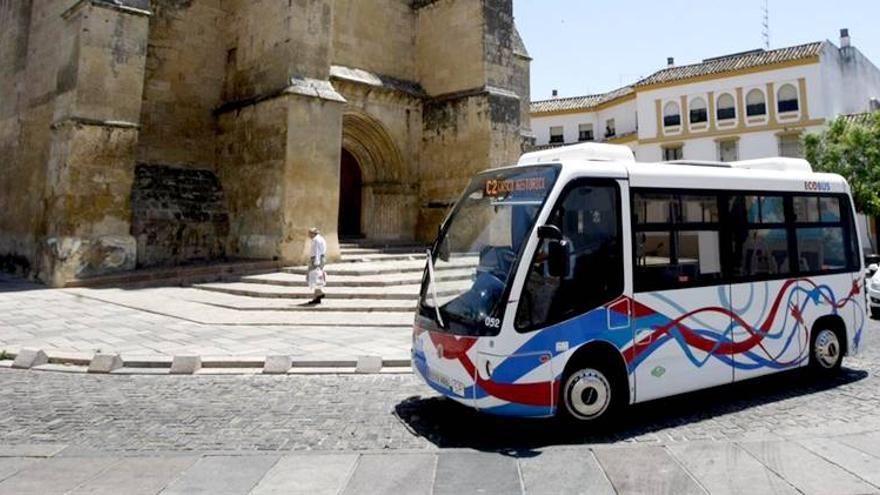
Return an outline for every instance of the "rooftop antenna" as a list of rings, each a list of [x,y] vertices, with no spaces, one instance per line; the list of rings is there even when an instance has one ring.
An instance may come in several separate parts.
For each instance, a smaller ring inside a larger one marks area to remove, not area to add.
[[[762,34],[765,51],[770,49],[770,41],[769,18],[769,0],[764,0],[763,9],[763,17],[762,28],[763,26]]]

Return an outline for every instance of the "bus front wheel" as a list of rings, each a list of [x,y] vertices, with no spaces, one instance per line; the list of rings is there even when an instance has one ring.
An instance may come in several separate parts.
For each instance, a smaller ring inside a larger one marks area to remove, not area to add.
[[[810,361],[810,366],[815,373],[823,375],[829,376],[834,374],[839,371],[842,363],[843,353],[843,347],[839,333],[834,330],[827,328],[822,328],[815,332],[812,339]]]
[[[600,363],[583,366],[573,366],[571,370],[565,374],[560,391],[560,402],[558,410],[559,416],[565,419],[586,423],[594,423],[614,416],[614,412],[619,409],[623,395],[622,389],[616,377],[612,366]]]

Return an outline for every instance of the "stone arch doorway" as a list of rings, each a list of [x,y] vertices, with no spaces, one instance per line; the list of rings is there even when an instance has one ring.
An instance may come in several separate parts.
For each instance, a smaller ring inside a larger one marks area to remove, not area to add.
[[[350,152],[343,148],[341,152],[340,169],[340,189],[338,223],[338,233],[340,237],[351,238],[357,238],[362,236],[361,226],[362,210],[362,196],[363,178],[360,165],[357,160]]]
[[[408,183],[408,175],[400,152],[392,137],[381,122],[360,110],[349,110],[342,115],[342,150],[340,164],[340,195],[339,234],[344,237],[355,231],[367,239],[412,239],[414,234],[416,195],[414,186]],[[353,205],[359,195],[360,209]],[[358,172],[360,175],[360,187],[356,188]],[[354,229],[354,222],[359,222],[359,229]]]

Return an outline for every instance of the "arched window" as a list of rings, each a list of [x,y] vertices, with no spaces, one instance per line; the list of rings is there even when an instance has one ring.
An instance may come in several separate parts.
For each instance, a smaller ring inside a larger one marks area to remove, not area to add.
[[[795,112],[799,110],[798,92],[792,84],[784,84],[779,89],[777,93],[777,107],[779,113],[788,112]]]
[[[664,127],[672,127],[681,125],[681,120],[680,109],[678,104],[674,102],[668,102],[664,108],[663,119]]]
[[[719,96],[717,103],[718,104],[717,113],[717,119],[721,121],[733,119],[736,117],[735,102],[732,95],[726,93]]]
[[[746,110],[747,116],[762,116],[766,115],[766,100],[763,92],[757,89],[753,89],[747,94],[746,103]]]
[[[697,97],[690,101],[689,115],[691,124],[702,123],[707,122],[707,105],[705,100],[701,97]]]

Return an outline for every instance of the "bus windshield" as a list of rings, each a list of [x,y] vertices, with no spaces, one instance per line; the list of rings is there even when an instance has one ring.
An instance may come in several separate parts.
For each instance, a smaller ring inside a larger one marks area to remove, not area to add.
[[[534,226],[537,217],[558,176],[558,166],[531,166],[480,174],[473,179],[445,223],[431,253],[434,274],[424,278],[420,301],[420,313],[435,322],[438,328],[458,335],[493,335],[498,333],[503,309],[500,304],[522,248]]]

